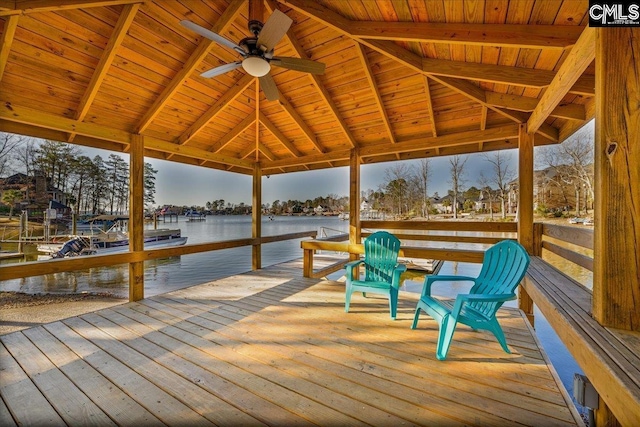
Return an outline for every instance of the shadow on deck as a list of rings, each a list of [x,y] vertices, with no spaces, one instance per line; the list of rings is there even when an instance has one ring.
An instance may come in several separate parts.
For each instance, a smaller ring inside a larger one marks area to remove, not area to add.
[[[0,425],[114,425],[493,425],[569,426],[577,423],[560,390],[552,367],[548,366],[521,313],[513,309],[503,309],[500,318],[513,354],[505,354],[492,336],[460,326],[446,362],[435,360],[437,324],[424,316],[417,331],[409,329],[418,294],[401,292],[397,321],[390,321],[386,299],[353,295],[351,313],[344,313],[344,285],[338,282],[302,278],[302,260],[286,263],[91,313],[0,337]]]

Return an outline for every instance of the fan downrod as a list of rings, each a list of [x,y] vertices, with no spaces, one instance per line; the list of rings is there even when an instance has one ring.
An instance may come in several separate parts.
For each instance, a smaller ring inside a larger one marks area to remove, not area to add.
[[[248,23],[248,28],[251,33],[256,37],[258,37],[258,36],[261,31],[263,27],[263,23],[259,21],[255,20],[250,20]]]

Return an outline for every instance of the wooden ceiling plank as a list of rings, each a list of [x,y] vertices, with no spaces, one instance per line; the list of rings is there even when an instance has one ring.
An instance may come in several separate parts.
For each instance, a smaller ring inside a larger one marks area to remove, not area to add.
[[[278,101],[284,110],[291,118],[303,132],[307,138],[314,146],[320,153],[325,153],[326,149],[318,142],[316,137],[314,133],[305,122],[293,106],[282,96]]]
[[[563,49],[574,45],[582,30],[578,26],[532,25],[488,24],[417,22],[388,22],[348,21],[347,25],[350,33],[355,37],[359,38],[398,41],[473,45],[541,49],[550,48]]]
[[[555,108],[550,114],[551,117],[572,120],[584,121],[587,120],[585,106],[581,104],[569,104],[565,105],[560,105]]]
[[[362,63],[366,78],[373,93],[375,101],[382,116],[383,124],[388,134],[391,144],[396,142],[392,127],[385,107],[372,71],[370,63],[363,46],[359,43],[355,43],[355,49]]]
[[[539,129],[550,114],[558,105],[574,84],[595,58],[595,38],[596,30],[592,27],[586,27],[560,67],[555,77],[545,92],[542,96],[538,105],[527,122],[527,133],[533,133]]]
[[[253,124],[256,120],[256,116],[255,111],[249,115],[245,117],[242,121],[231,130],[225,134],[223,138],[216,142],[212,148],[209,151],[216,153],[220,151]]]
[[[184,145],[193,138],[228,105],[236,99],[253,81],[254,77],[246,73],[241,79],[237,81],[235,85],[224,93],[220,98],[179,137],[177,141],[180,145]]]
[[[302,154],[288,138],[268,119],[264,113],[260,112],[259,115],[259,120],[262,124],[274,137],[280,141],[291,154],[296,157],[301,157]]]
[[[436,118],[434,110],[431,96],[431,92],[429,78],[428,76],[424,75],[423,78],[425,90],[425,98],[427,102],[427,108],[429,116],[432,126],[432,137],[438,137],[437,133]]]
[[[136,4],[144,3],[144,0],[15,0],[15,6],[0,8],[0,16],[14,15],[36,13],[76,9],[83,9],[97,7],[104,7],[117,5]]]
[[[217,46],[216,42],[203,37],[195,50],[185,62],[182,68],[172,79],[145,114],[139,123],[136,129],[136,133],[143,133],[163,108],[175,94],[197,67],[205,58],[213,46]],[[244,4],[244,0],[233,0],[225,10],[211,30],[216,33],[224,32],[233,22],[239,13]]]
[[[5,21],[4,28],[2,33],[0,37],[0,82],[2,79],[6,66],[18,23],[19,15],[14,15],[9,17]]]
[[[159,151],[173,154],[179,156],[189,157],[201,160],[206,160],[233,166],[252,169],[253,165],[253,161],[247,161],[233,157],[210,152],[205,150],[185,145],[181,145],[151,137],[145,136],[145,147]]]
[[[240,159],[244,159],[246,158],[253,153],[256,152],[256,148],[255,145],[251,144],[245,149],[241,152],[239,154],[238,158]]]
[[[79,103],[75,116],[76,120],[82,121],[88,112],[94,99],[97,94],[101,84],[105,77],[129,28],[133,21],[140,6],[139,4],[129,4],[124,7],[107,45],[95,69],[91,79]]]

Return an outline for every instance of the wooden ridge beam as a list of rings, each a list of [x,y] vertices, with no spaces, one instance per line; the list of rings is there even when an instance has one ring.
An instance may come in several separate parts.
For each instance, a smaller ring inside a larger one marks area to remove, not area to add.
[[[97,7],[105,7],[109,6],[142,3],[146,0],[15,0],[8,5],[4,4],[0,9],[0,16],[20,15],[24,14],[48,12],[75,9],[83,9]]]
[[[492,24],[446,23],[349,21],[344,24],[353,36],[358,38],[412,42],[456,44],[520,48],[543,49],[549,48],[564,49],[575,44],[581,32],[581,27],[575,26],[538,25]]]
[[[262,125],[277,139],[281,142],[290,153],[295,157],[300,157],[303,155],[288,138],[263,114],[265,113],[259,112],[259,120]]]
[[[559,104],[588,66],[592,63],[595,58],[595,38],[596,30],[592,27],[586,27],[583,31],[580,37],[563,62],[553,80],[543,95],[538,105],[527,122],[527,133],[534,133],[544,122],[550,114]]]
[[[0,37],[0,80],[1,82],[4,73],[15,34],[18,22],[19,16],[15,15],[7,18],[5,20],[3,31]]]
[[[178,144],[183,145],[190,141],[196,135],[228,105],[232,102],[254,81],[254,77],[246,73],[242,78],[235,83],[233,87],[228,90],[199,118],[176,140]]]
[[[200,63],[203,61],[213,46],[217,46],[217,43],[206,38],[202,37],[197,47],[184,64],[181,70],[175,75],[140,121],[136,129],[137,133],[143,133],[159,113],[189,77]],[[239,13],[241,8],[245,4],[243,0],[233,0],[225,10],[211,30],[216,33],[222,33],[231,25]],[[181,140],[180,143],[187,142]]]

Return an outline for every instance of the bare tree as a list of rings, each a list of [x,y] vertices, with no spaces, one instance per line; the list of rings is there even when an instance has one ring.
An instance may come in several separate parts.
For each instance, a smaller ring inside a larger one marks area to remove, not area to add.
[[[542,151],[542,158],[547,164],[555,169],[557,178],[562,183],[571,186],[575,192],[576,204],[576,212],[579,216],[582,210],[582,205],[587,210],[589,200],[594,201],[594,177],[593,172],[594,150],[594,141],[593,133],[586,131],[582,131],[560,145],[556,145],[549,147]]]
[[[417,190],[419,197],[420,207],[422,211],[422,217],[429,219],[429,208],[430,206],[428,192],[428,185],[432,174],[431,161],[430,159],[421,159],[414,169],[414,173],[412,181],[416,181],[414,186]]]
[[[514,179],[515,175],[511,168],[510,162],[512,156],[503,154],[499,151],[495,151],[490,155],[485,153],[484,157],[492,166],[493,174],[489,181],[494,184],[498,191],[498,196],[501,202],[501,210],[502,218],[506,218],[506,204],[509,191],[509,183]]]
[[[4,176],[8,169],[12,158],[13,150],[21,144],[27,143],[25,142],[31,138],[9,133],[0,132],[0,176]]]
[[[454,218],[457,218],[458,198],[460,194],[465,183],[464,174],[464,167],[468,158],[468,157],[461,158],[461,157],[457,155],[451,157],[449,161],[451,165],[450,171],[451,181],[449,181],[452,186],[453,206],[453,212]]]
[[[397,211],[398,216],[403,214],[403,206],[405,206],[405,212],[408,208],[407,203],[408,191],[410,175],[409,168],[406,163],[397,163],[385,170],[385,180],[386,184],[385,188],[391,207],[390,212]]]
[[[482,195],[486,194],[489,202],[489,207],[488,207],[490,215],[490,220],[494,220],[493,213],[493,191],[490,185],[490,181],[481,171],[478,181],[481,187]]]

